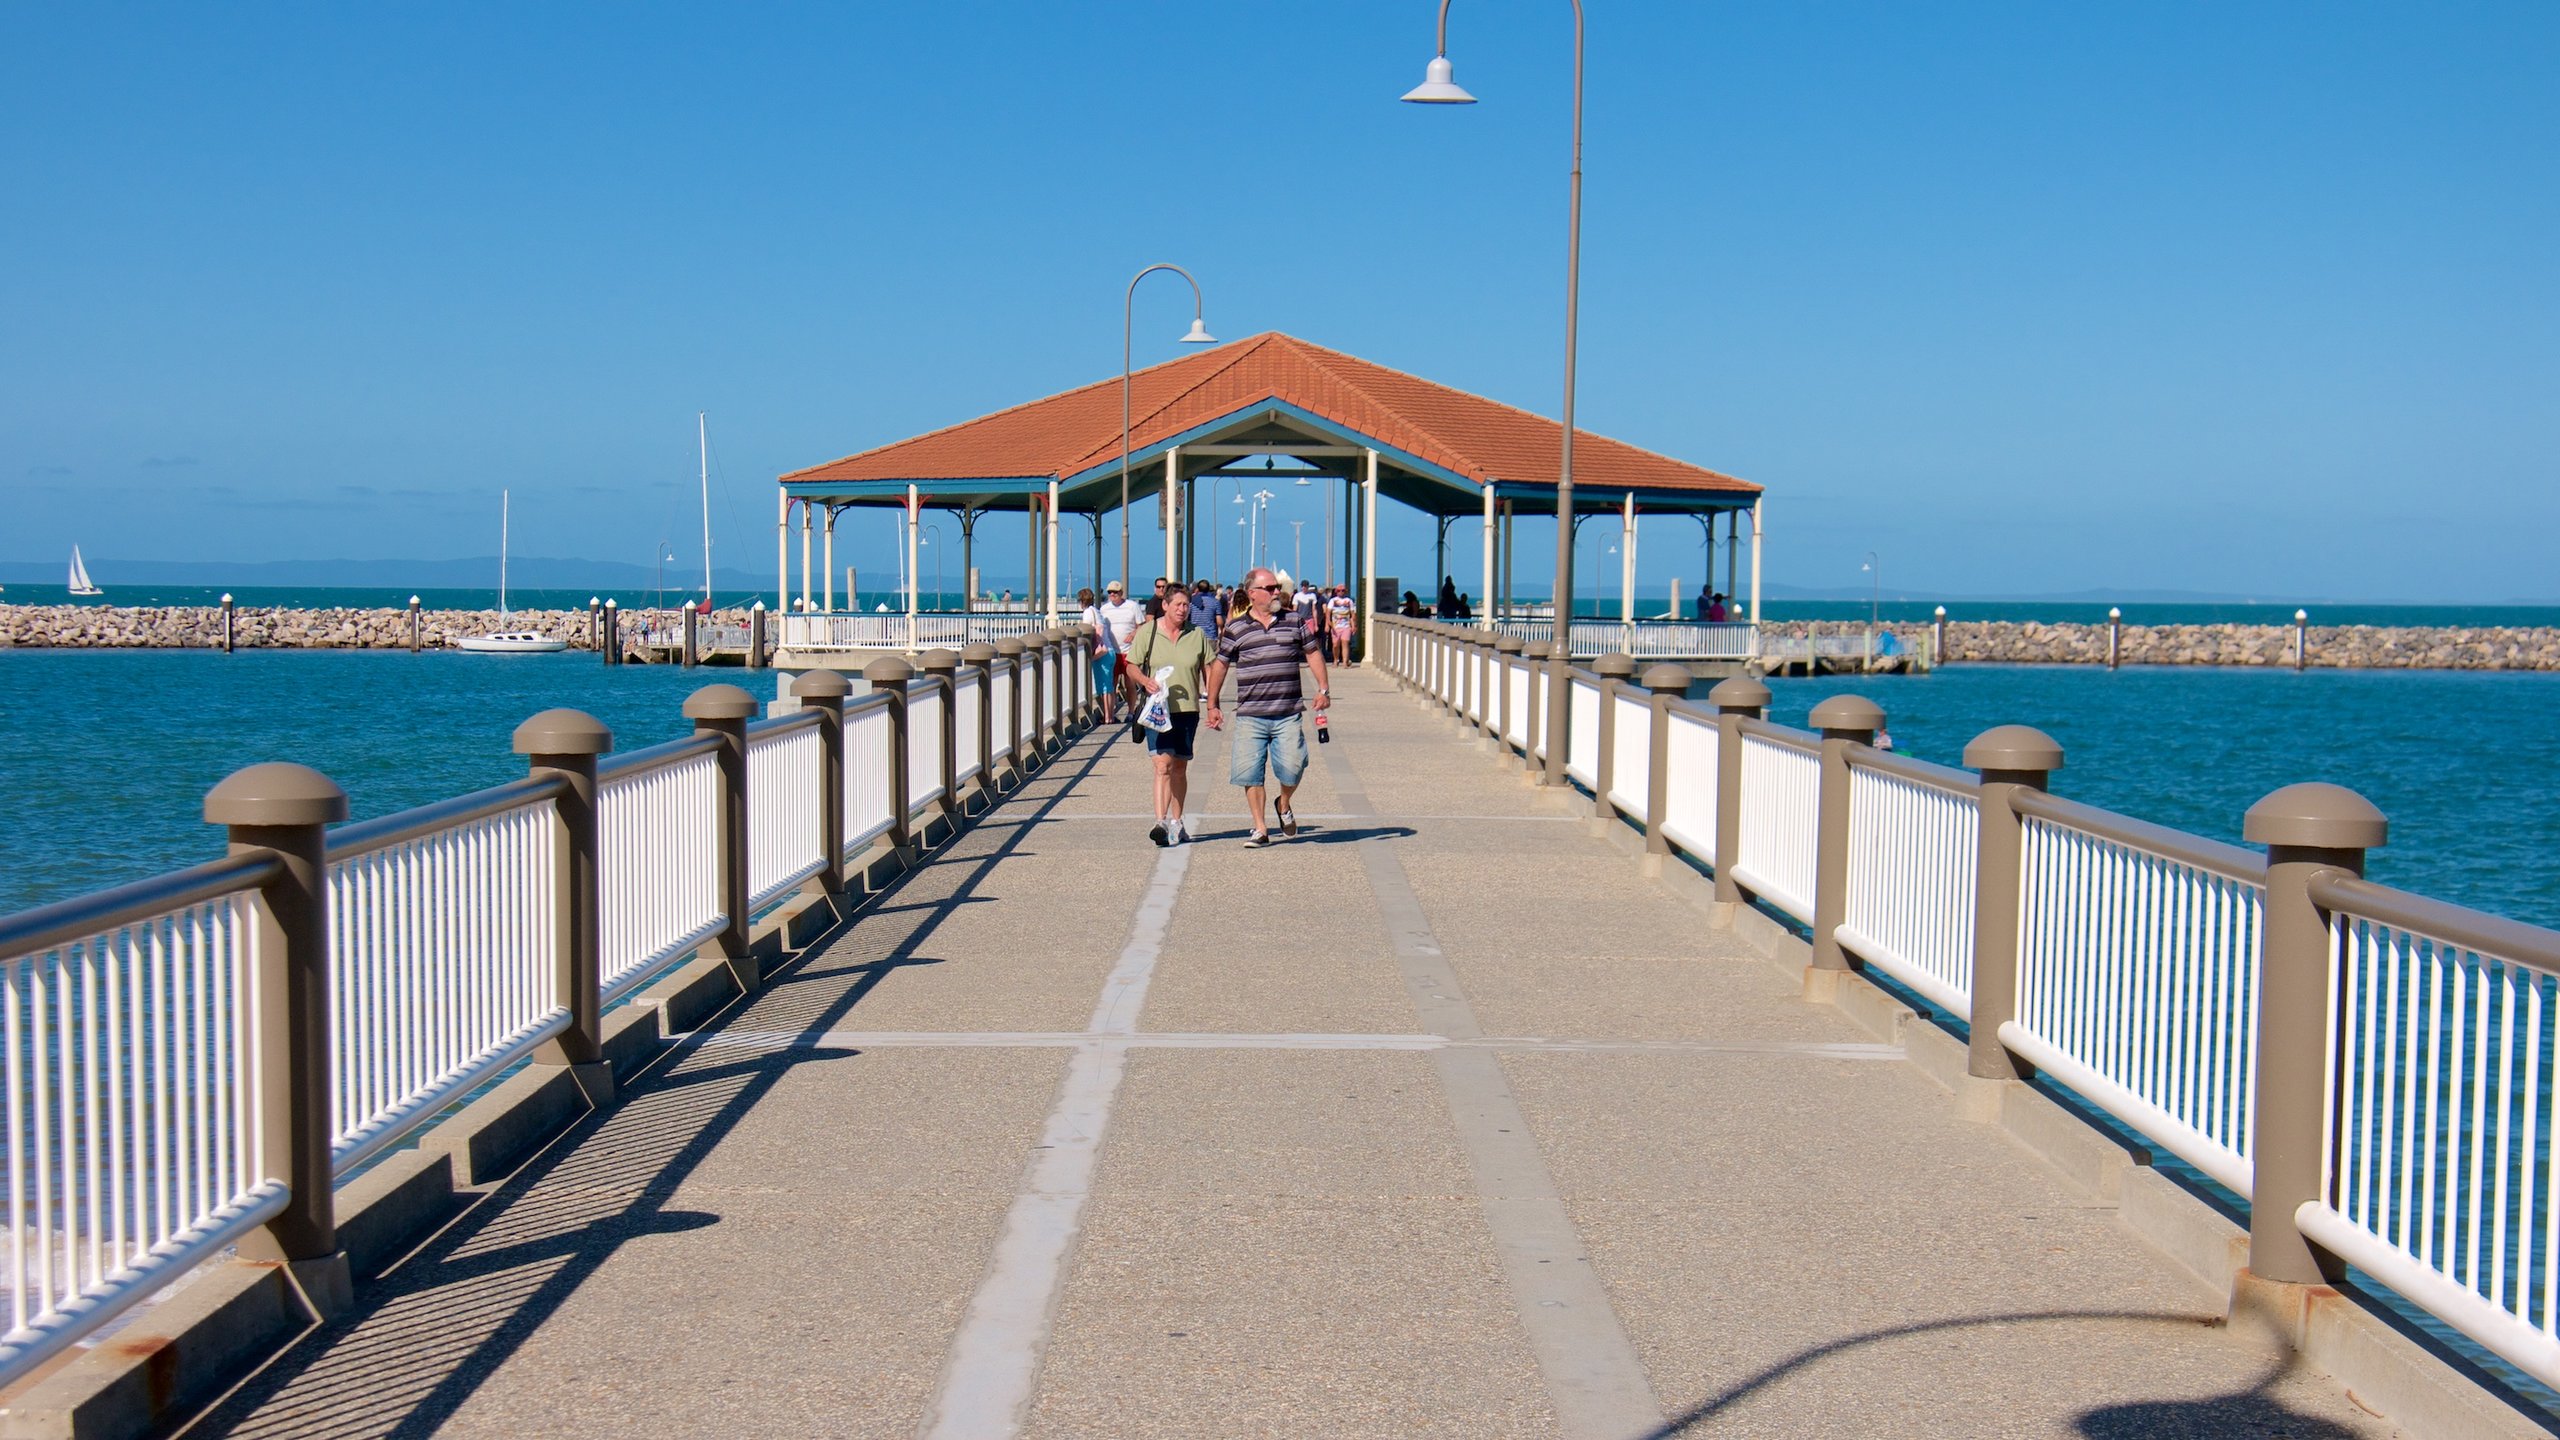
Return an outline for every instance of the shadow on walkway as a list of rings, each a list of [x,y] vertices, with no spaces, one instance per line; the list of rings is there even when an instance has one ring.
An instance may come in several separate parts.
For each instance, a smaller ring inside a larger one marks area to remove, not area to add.
[[[2204,1397],[2131,1402],[2092,1409],[2074,1418],[2075,1429],[2092,1440],[2289,1440],[2343,1440],[2355,1433],[2325,1419],[2296,1412],[2268,1393],[2295,1366],[2280,1363],[2266,1372],[2255,1385],[2234,1393]],[[2180,1313],[2094,1310],[2021,1312],[1945,1319],[1873,1330],[1800,1351],[1670,1419],[1642,1440],[1712,1434],[1720,1422],[1754,1400],[1779,1408],[1787,1405],[1786,1386],[1825,1362],[1861,1348],[1917,1336],[1980,1327],[2092,1324],[2197,1327],[2199,1317]],[[1982,1433],[2000,1430],[2000,1417],[1985,1415]],[[1765,1412],[1753,1428],[1766,1428]]]
[[[845,1060],[860,1052],[842,1047],[776,1047],[744,1052],[717,1045],[721,1032],[751,1015],[755,1030],[821,1037],[899,969],[945,962],[919,953],[946,915],[981,898],[974,892],[1030,831],[1026,824],[969,828],[767,979],[764,987],[677,1043],[625,1083],[618,1101],[572,1128],[363,1292],[355,1310],[311,1331],[176,1434],[257,1437],[421,1436],[434,1432],[627,1241],[717,1225],[718,1214],[665,1208],[670,1198],[735,1125],[795,1067]],[[1038,818],[1090,776],[1105,750],[1088,736],[1004,801]]]

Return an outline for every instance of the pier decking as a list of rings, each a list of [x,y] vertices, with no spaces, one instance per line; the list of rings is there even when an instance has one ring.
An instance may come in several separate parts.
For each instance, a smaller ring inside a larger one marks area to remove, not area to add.
[[[1159,852],[1145,842],[1146,761],[1132,744],[1090,732],[860,913],[678,1046],[188,1432],[236,1436],[662,1434],[964,1435],[2391,1434],[2325,1374],[2246,1347],[2219,1328],[2226,1297],[2123,1225],[2116,1198],[2085,1189],[2000,1127],[1970,1122],[1898,1044],[1803,996],[1798,976],[1639,865],[1556,790],[1536,787],[1369,668],[1338,681],[1337,744],[1315,749],[1296,842],[1247,852],[1217,738],[1194,770],[1202,843]]]

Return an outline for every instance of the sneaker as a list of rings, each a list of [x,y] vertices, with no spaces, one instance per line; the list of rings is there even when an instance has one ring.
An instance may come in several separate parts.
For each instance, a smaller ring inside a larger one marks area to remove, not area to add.
[[[1276,813],[1282,833],[1285,837],[1294,838],[1300,833],[1293,809],[1279,808]]]
[[[1247,839],[1244,843],[1246,848],[1266,848],[1273,844],[1272,838],[1266,831],[1256,830]]]
[[[1173,842],[1177,844],[1190,842],[1193,838],[1188,826],[1186,817],[1176,817],[1171,823],[1170,830]]]
[[[1159,821],[1150,828],[1148,835],[1153,844],[1160,848],[1166,847],[1170,842],[1168,836],[1168,828],[1165,823]]]

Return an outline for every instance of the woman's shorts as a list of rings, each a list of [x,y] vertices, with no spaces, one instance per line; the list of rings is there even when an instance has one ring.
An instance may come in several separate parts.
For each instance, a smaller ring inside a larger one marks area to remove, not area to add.
[[[1200,718],[1199,711],[1170,711],[1171,728],[1162,732],[1144,728],[1146,751],[1152,755],[1162,755],[1185,761],[1193,759],[1195,738]]]
[[[1106,694],[1113,689],[1117,657],[1113,653],[1096,654],[1091,662],[1095,694]]]

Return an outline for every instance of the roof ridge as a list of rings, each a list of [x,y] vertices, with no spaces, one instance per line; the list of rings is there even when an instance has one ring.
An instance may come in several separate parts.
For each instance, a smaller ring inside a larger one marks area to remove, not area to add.
[[[1273,340],[1290,338],[1278,331],[1268,331],[1255,334],[1222,349],[1223,357],[1220,364],[1203,367],[1202,372],[1193,383],[1177,391],[1145,415],[1144,423],[1153,423],[1169,410],[1230,371],[1247,357],[1270,345]],[[1141,422],[1133,416],[1129,433],[1135,434]],[[1191,356],[1169,364],[1200,359],[1199,355]],[[1137,372],[1131,372],[1132,383]]]
[[[1332,360],[1349,360],[1356,364],[1368,364],[1425,384],[1437,384],[1421,377],[1379,366],[1314,343],[1283,335],[1284,339],[1312,354],[1305,357],[1331,380],[1356,394],[1450,454],[1465,459],[1468,465],[1484,472],[1487,480],[1494,479],[1489,468],[1471,458],[1464,448],[1451,443],[1435,431],[1419,423],[1328,362]]]
[[[994,420],[1112,386],[1117,382],[1106,377],[939,427],[783,473],[778,479],[786,482],[796,476],[857,460],[874,454],[911,445]],[[1169,367],[1196,364],[1206,357],[1200,354],[1178,356],[1128,373],[1130,379]],[[1251,349],[1254,341],[1266,339],[1279,332],[1264,332],[1210,354]],[[1211,368],[1210,374],[1223,373],[1224,365]]]

